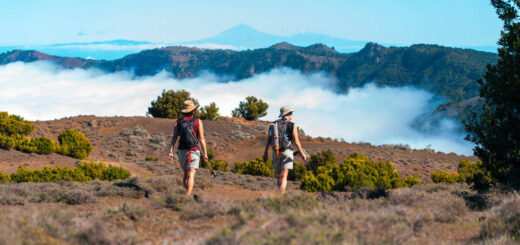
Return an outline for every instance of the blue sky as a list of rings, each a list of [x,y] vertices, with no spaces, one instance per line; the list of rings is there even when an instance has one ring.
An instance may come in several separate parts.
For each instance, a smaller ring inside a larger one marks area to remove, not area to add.
[[[452,46],[481,45],[493,45],[498,38],[501,24],[488,0],[374,0],[370,1],[348,0],[330,0],[312,1],[306,0],[288,1],[264,0],[258,1],[202,0],[149,0],[145,1],[127,0],[93,0],[85,1],[63,0],[0,0],[0,29],[2,33],[0,45],[18,45],[97,41],[119,39],[142,40],[156,42],[176,42],[200,39],[215,35],[222,31],[238,24],[245,24],[253,27],[260,31],[278,35],[291,35],[304,32],[315,32],[353,40],[362,40],[405,45],[416,43],[433,43]]]

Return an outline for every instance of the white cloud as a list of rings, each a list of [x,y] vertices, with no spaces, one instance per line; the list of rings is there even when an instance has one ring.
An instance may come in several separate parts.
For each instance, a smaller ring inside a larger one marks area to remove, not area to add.
[[[148,105],[165,89],[187,89],[203,106],[215,101],[222,114],[228,116],[241,100],[250,95],[254,95],[269,103],[268,116],[263,120],[272,120],[277,118],[281,105],[289,105],[295,108],[294,121],[310,135],[339,138],[352,142],[364,141],[376,144],[395,143],[406,143],[416,148],[422,148],[431,144],[433,149],[464,154],[471,154],[472,145],[462,140],[463,134],[458,131],[456,123],[447,119],[442,121],[439,127],[427,134],[414,129],[411,125],[417,117],[431,110],[433,94],[414,88],[377,87],[373,85],[352,89],[345,96],[332,92],[331,85],[335,82],[323,73],[305,74],[289,69],[278,69],[236,82],[222,82],[222,78],[206,73],[196,78],[181,80],[174,79],[166,71],[150,77],[133,78],[133,74],[127,72],[111,73],[107,74],[98,70],[62,69],[50,63],[38,62],[25,64],[19,62],[0,66],[0,110],[20,115],[32,120],[46,120],[82,114],[94,114],[100,116],[121,115],[126,116],[145,115]]]

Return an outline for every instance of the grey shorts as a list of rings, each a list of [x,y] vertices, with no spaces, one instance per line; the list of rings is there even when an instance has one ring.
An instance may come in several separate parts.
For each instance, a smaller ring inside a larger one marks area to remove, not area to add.
[[[186,168],[188,163],[189,154],[189,150],[179,150],[177,151],[178,155],[178,159],[180,166],[182,170],[193,169],[197,169],[199,168],[200,156],[200,151],[191,151],[191,159],[190,163],[189,168]]]
[[[275,170],[277,172],[283,169],[293,169],[293,158],[294,158],[293,154],[293,150],[287,149],[279,152],[279,158],[277,158],[276,154],[276,150],[273,150],[273,167]]]

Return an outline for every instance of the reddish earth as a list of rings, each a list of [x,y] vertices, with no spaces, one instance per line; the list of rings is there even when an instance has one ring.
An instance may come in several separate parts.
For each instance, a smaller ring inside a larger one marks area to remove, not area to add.
[[[86,134],[93,146],[93,152],[86,160],[93,161],[102,161],[110,164],[127,168],[136,176],[149,176],[165,174],[168,169],[163,166],[169,163],[167,155],[172,133],[174,119],[166,119],[143,117],[109,117],[80,116],[50,121],[35,121],[36,130],[30,137],[45,136],[56,140],[59,133],[68,128],[75,128]],[[475,161],[475,157],[467,157],[454,154],[436,153],[425,150],[403,150],[367,144],[346,143],[320,138],[307,137],[302,134],[301,139],[303,146],[309,154],[329,149],[333,151],[339,162],[353,153],[362,153],[374,160],[389,160],[403,176],[418,174],[421,179],[429,181],[430,172],[444,170],[454,173],[460,160],[465,159]],[[235,118],[224,118],[219,121],[204,121],[204,124],[208,146],[214,149],[216,154],[216,159],[227,161],[231,164],[238,161],[251,160],[262,155],[265,145],[268,123],[260,121],[246,121]],[[9,151],[0,150],[0,171],[8,173],[14,172],[19,165],[24,164],[30,168],[41,168],[48,165],[73,167],[79,160],[55,154],[48,155],[28,154],[13,150]],[[159,162],[149,162],[144,160],[147,156],[159,158]]]

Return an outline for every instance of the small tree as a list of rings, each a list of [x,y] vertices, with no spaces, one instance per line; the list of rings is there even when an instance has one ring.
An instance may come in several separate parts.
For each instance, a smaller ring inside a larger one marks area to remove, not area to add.
[[[216,121],[220,119],[220,114],[218,113],[219,109],[213,101],[210,105],[205,106],[200,109],[199,118],[203,120],[207,120]]]
[[[87,158],[90,154],[92,150],[92,146],[89,141],[87,137],[82,133],[74,129],[69,129],[64,131],[58,136],[58,140],[60,144],[60,153],[64,155],[74,157],[79,159],[83,159]]]
[[[477,81],[481,86],[480,95],[484,100],[483,111],[479,114],[474,113],[471,119],[465,123],[469,134],[467,138],[475,143],[474,154],[482,160],[481,167],[491,175],[493,181],[520,188],[520,70],[520,19],[518,13],[520,6],[520,0],[491,0],[492,4],[496,9],[498,16],[504,23],[499,42],[500,47],[498,51],[499,58],[496,65],[488,65],[486,73],[483,78]]]
[[[232,112],[232,116],[234,117],[238,117],[243,118],[247,120],[254,120],[267,115],[268,104],[264,102],[260,99],[260,100],[253,96],[248,96],[245,101],[241,101],[238,108],[234,109]]]
[[[183,106],[185,100],[191,100],[197,105],[199,105],[197,100],[191,97],[189,92],[184,90],[177,90],[179,91],[169,90],[167,91],[163,90],[162,94],[155,100],[151,102],[151,107],[148,108],[148,112],[151,116],[161,118],[179,118],[181,115],[181,109]]]

